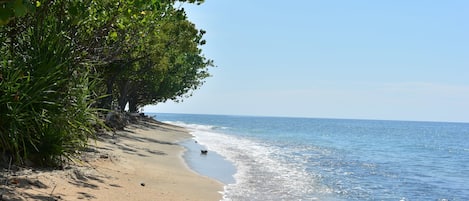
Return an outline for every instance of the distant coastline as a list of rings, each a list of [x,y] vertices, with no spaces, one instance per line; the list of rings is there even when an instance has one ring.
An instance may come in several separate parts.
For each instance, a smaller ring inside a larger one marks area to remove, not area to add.
[[[323,117],[301,116],[294,116],[284,115],[286,116],[278,115],[266,115],[244,114],[227,114],[195,113],[179,113],[159,112],[146,112],[148,115],[156,117],[160,114],[164,114],[187,115],[195,115],[208,116],[206,115],[215,116],[219,116],[224,117],[222,116],[235,117],[249,117],[272,118],[281,118],[304,119],[313,119],[336,120],[341,120],[364,121],[381,121],[402,122],[406,122],[427,123],[448,123],[465,124],[469,124],[469,122],[459,121],[448,121],[426,120],[416,120],[394,119],[383,119],[361,118],[350,118],[328,117]]]

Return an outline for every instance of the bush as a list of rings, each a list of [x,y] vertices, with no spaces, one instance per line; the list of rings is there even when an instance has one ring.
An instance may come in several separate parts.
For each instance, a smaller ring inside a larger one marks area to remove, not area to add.
[[[95,110],[91,106],[93,102],[92,97],[93,84],[90,77],[90,69],[84,64],[80,64],[74,60],[76,54],[73,41],[66,30],[70,29],[69,25],[64,21],[49,13],[45,12],[15,20],[14,24],[4,27],[0,27],[1,46],[0,65],[0,151],[7,155],[14,157],[17,163],[32,162],[37,165],[60,165],[65,159],[69,159],[87,145],[88,138],[93,135],[93,124],[99,122]]]

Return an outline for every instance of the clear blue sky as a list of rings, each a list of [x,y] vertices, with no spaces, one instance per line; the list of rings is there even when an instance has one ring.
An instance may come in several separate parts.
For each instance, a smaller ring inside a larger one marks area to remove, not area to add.
[[[203,46],[204,54],[215,61],[217,67],[211,69],[212,77],[207,79],[205,85],[182,103],[166,103],[144,108],[144,112],[155,112],[279,116],[331,118],[446,121],[469,122],[469,1],[463,0],[434,1],[430,0],[353,0],[303,0],[297,1],[207,0],[204,4],[197,6],[185,6],[191,20],[200,28],[206,30],[207,45]]]

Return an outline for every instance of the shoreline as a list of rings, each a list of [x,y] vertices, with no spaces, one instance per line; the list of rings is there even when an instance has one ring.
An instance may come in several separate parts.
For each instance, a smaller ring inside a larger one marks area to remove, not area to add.
[[[26,169],[5,174],[0,178],[2,182],[2,199],[7,200],[112,200],[116,201],[123,200],[198,200],[202,201],[211,200],[221,200],[223,196],[224,186],[221,182],[198,173],[189,166],[183,157],[186,148],[180,143],[193,137],[185,128],[151,120],[139,120],[139,123],[130,125],[123,131],[118,131],[114,134],[110,133],[99,134],[97,141],[90,141],[90,147],[81,157],[81,162],[65,167],[64,170],[48,170]]]
[[[183,156],[184,161],[188,165],[190,169],[194,171],[198,174],[209,177],[221,182],[226,186],[227,185],[236,183],[234,176],[236,174],[237,170],[234,164],[218,153],[212,150],[208,150],[207,154],[201,154],[200,150],[207,150],[206,146],[199,144],[193,137],[192,139],[183,141],[179,144],[185,147],[186,149]]]

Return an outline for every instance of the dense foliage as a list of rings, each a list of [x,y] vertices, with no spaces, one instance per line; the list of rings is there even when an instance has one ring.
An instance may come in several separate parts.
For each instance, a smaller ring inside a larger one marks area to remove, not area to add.
[[[0,0],[0,150],[3,156],[11,156],[19,163],[31,162],[42,165],[59,164],[66,158],[70,158],[86,146],[89,137],[93,136],[93,127],[100,122],[99,113],[118,108],[122,111],[127,103],[131,112],[138,111],[139,107],[169,100],[179,100],[188,95],[203,84],[203,79],[209,76],[207,67],[212,66],[212,62],[203,56],[199,46],[204,44],[203,30],[199,30],[187,18],[183,8],[175,8],[176,0],[109,0],[105,1],[87,0],[44,0],[40,1],[18,0]],[[200,3],[203,1],[190,0],[177,2]]]

